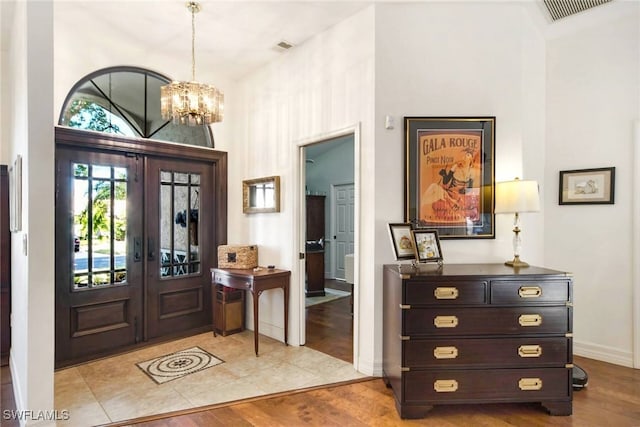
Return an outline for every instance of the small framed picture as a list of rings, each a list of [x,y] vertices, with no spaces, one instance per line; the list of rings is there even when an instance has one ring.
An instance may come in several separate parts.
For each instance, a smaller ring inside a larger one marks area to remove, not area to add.
[[[441,262],[443,258],[437,230],[433,229],[417,229],[411,231],[413,239],[415,254],[416,259],[420,262]]]
[[[615,176],[615,167],[602,168],[575,170],[560,171],[559,180],[559,205],[584,204],[614,204]]]
[[[394,253],[396,260],[407,260],[415,258],[415,254],[413,240],[411,232],[412,230],[411,224],[407,223],[389,223],[389,230]]]

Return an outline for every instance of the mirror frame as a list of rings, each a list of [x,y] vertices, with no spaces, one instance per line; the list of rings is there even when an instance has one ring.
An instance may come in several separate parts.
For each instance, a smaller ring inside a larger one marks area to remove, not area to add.
[[[280,212],[280,176],[270,176],[266,177],[248,180],[243,180],[243,213],[261,213]],[[249,198],[250,188],[259,184],[269,183],[270,182],[274,182],[274,194],[273,207],[259,207],[251,206]]]

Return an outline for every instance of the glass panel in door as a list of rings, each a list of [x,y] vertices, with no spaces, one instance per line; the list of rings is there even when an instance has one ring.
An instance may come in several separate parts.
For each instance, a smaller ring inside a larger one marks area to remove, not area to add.
[[[84,163],[72,163],[73,175],[73,242],[74,246],[73,265],[73,290],[89,289],[126,283],[127,273],[126,265],[127,249],[127,168],[106,165],[95,165]]]
[[[159,277],[168,278],[178,276],[200,274],[199,234],[200,226],[200,173],[180,173],[169,171],[160,171],[160,251],[161,259]]]

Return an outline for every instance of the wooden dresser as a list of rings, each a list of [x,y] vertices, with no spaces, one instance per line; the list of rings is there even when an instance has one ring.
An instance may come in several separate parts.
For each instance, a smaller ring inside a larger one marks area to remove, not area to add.
[[[386,384],[393,389],[397,410],[402,418],[422,418],[436,404],[518,402],[539,402],[553,415],[571,415],[572,406],[572,275],[563,272],[537,267],[515,269],[499,264],[451,264],[440,267],[425,266],[418,271],[405,264],[401,272],[398,265],[384,265],[384,314],[383,373]]]

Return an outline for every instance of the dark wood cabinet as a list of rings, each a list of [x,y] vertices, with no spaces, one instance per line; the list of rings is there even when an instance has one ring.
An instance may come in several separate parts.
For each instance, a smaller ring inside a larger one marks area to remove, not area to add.
[[[516,270],[502,265],[488,265],[450,264],[441,268],[425,266],[421,272],[409,266],[385,265],[383,279],[384,311],[383,373],[386,384],[393,389],[397,410],[402,418],[421,418],[435,405],[461,403],[539,402],[553,415],[571,415],[572,409],[572,278],[568,273],[536,267]]]
[[[9,187],[8,170],[6,165],[1,165],[0,168],[0,365],[4,365],[8,364],[10,345],[10,341],[11,285],[11,257],[10,253],[11,241],[9,225]]]
[[[325,196],[316,196],[308,195],[306,199],[306,296],[324,296],[324,264],[325,216]]]
[[[214,336],[217,334],[224,336],[243,331],[245,315],[244,311],[245,307],[245,291],[240,289],[235,289],[227,287],[214,283],[212,295],[213,327]]]

